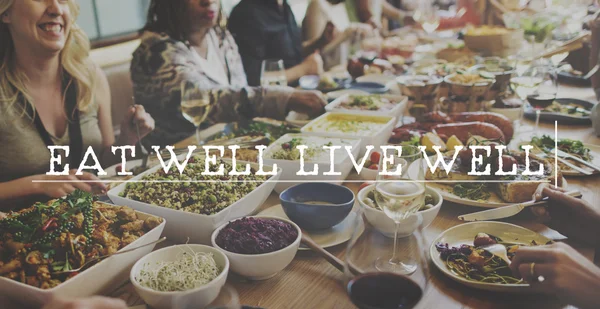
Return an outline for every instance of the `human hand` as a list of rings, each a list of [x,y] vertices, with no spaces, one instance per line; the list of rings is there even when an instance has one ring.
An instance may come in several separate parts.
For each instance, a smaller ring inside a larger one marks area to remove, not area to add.
[[[153,118],[147,113],[142,105],[134,105],[129,108],[121,124],[121,134],[122,142],[126,145],[135,145],[138,141],[149,133],[154,130],[155,126],[155,122]],[[137,131],[139,127],[139,137]]]
[[[600,299],[597,294],[597,289],[600,285],[600,269],[574,249],[563,243],[556,243],[551,245],[542,246],[520,247],[513,258],[510,267],[516,277],[521,278],[528,282],[534,291],[558,296],[561,299],[579,308],[600,308]],[[539,279],[541,275],[543,281]]]
[[[334,24],[330,21],[326,23],[326,25],[324,30],[319,40],[319,48],[321,48],[332,42],[335,36],[336,32],[336,28]]]
[[[344,35],[348,37],[352,36],[356,34],[366,37],[379,36],[379,32],[375,30],[375,29],[371,24],[363,23],[351,23],[346,29]]]
[[[321,56],[318,52],[314,52],[305,59],[302,63],[302,65],[304,69],[304,75],[319,75],[323,74],[324,70],[323,65],[323,61]]]
[[[94,296],[89,298],[73,299],[67,299],[57,298],[53,300],[41,309],[126,309],[127,307],[126,303],[123,300],[105,297],[98,296]]]
[[[546,207],[540,206],[535,206],[531,208],[534,215],[540,218],[542,222],[546,224],[551,228],[570,238],[595,246],[600,244],[600,235],[599,231],[600,221],[600,210],[595,208],[585,201],[565,194],[563,190],[547,184],[541,184],[532,197],[536,200],[540,200],[544,197],[548,197],[548,202]]]
[[[309,115],[309,117],[313,118],[324,113],[324,107],[327,103],[319,91],[314,91],[296,90],[290,97],[288,105],[290,110],[300,113]]]
[[[99,178],[92,174],[85,172],[80,175],[75,175],[76,170],[69,170],[70,175],[62,176],[42,175],[32,176],[33,180],[51,180],[54,182],[34,182],[33,184],[35,193],[44,195],[53,198],[60,198],[68,195],[78,189],[88,192],[98,191],[102,193],[106,193],[106,187],[103,183],[99,182]],[[62,180],[66,182],[58,182]]]

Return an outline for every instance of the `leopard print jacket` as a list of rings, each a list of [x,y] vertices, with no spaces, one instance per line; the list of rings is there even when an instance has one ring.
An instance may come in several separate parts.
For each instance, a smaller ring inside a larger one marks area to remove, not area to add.
[[[287,111],[287,102],[294,89],[287,87],[249,87],[237,46],[229,32],[225,30],[213,29],[211,35],[218,38],[221,55],[230,81],[230,85],[224,85],[211,77],[191,46],[183,42],[174,39],[165,34],[148,32],[143,35],[141,44],[133,54],[131,65],[131,73],[134,89],[135,103],[143,105],[155,120],[156,129],[145,138],[145,145],[172,145],[194,134],[195,126],[181,114],[181,85],[183,81],[193,83],[203,92],[210,96],[209,104],[202,113],[206,116],[201,125],[201,129],[207,127],[211,124],[219,122],[230,122],[257,117],[266,117],[281,120],[285,118]]]

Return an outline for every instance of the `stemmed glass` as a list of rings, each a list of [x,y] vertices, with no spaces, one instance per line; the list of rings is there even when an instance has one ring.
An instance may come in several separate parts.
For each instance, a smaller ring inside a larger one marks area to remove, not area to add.
[[[395,222],[396,226],[394,238],[394,244],[391,257],[387,256],[382,256],[377,259],[375,267],[379,270],[405,274],[413,273],[416,269],[418,265],[402,260],[397,253],[398,249],[397,242],[398,232],[401,222],[417,212],[424,204],[425,193],[424,172],[422,165],[422,160],[423,156],[419,148],[412,146],[403,146],[400,154],[397,153],[391,156],[391,161],[388,161],[385,156],[382,156],[379,163],[379,172],[376,180],[376,184],[374,193],[375,201],[387,216]]]
[[[362,229],[364,208],[358,208],[355,224],[356,228],[349,242],[345,256],[345,267],[343,283],[352,302],[360,309],[379,309],[398,308],[409,309],[415,307],[427,292],[429,285],[429,269],[425,243],[423,239],[423,219],[419,213],[415,214],[418,224],[416,231],[412,234],[400,240],[402,244],[402,255],[410,256],[419,265],[413,273],[408,275],[382,270],[376,266],[380,256],[389,253],[389,249],[395,241],[381,233],[369,224],[365,224],[364,233]]]
[[[201,141],[201,131],[200,126],[206,119],[210,110],[210,106],[211,100],[216,100],[215,95],[217,94],[212,90],[200,89],[195,83],[188,81],[183,81],[181,84],[181,110],[184,117],[186,119],[196,126],[196,136],[199,144]]]
[[[522,101],[523,103],[521,114],[520,124],[522,125],[523,112],[526,104],[526,99],[530,96],[534,94],[540,84],[542,83],[543,79],[542,80],[543,74],[536,67],[532,67],[527,69],[523,73],[519,74],[517,71],[517,76],[512,77],[510,80],[510,84],[512,89]],[[534,129],[531,127],[527,127],[523,126],[518,129],[522,132],[532,131]]]
[[[287,86],[287,81],[284,64],[283,60],[279,59],[267,59],[262,62],[261,71],[261,82],[260,80],[262,86]]]
[[[413,15],[414,20],[421,25],[423,29],[426,33],[430,34],[436,31],[439,26],[440,22],[440,16],[438,15],[437,8],[431,0],[420,0],[417,9]]]
[[[529,75],[540,79],[541,81],[537,88],[532,94],[527,97],[528,102],[534,108],[536,113],[535,132],[538,132],[540,115],[542,110],[552,104],[556,98],[558,90],[557,74],[554,67],[550,65],[544,66],[536,66],[531,68]]]

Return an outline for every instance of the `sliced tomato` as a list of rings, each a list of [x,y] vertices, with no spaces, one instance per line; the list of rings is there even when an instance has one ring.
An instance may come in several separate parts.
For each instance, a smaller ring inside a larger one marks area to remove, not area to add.
[[[380,162],[381,154],[379,152],[375,151],[371,153],[370,160],[372,163],[377,164]]]

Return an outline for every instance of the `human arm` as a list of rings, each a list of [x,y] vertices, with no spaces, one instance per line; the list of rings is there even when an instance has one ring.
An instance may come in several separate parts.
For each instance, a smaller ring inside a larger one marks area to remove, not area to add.
[[[510,267],[515,276],[523,279],[530,284],[532,291],[557,296],[563,301],[582,309],[600,307],[600,295],[596,292],[600,284],[600,269],[585,257],[571,247],[563,243],[554,243],[556,244],[542,246],[520,247],[513,258]],[[544,279],[539,280],[540,276]]]
[[[532,212],[546,224],[564,235],[579,242],[600,248],[600,209],[581,199],[575,198],[566,194],[562,190],[546,184],[541,184],[534,195],[534,199],[539,200],[544,197],[548,197],[548,202],[546,207],[532,207]]]
[[[111,101],[110,90],[107,78],[99,67],[97,70],[97,79],[96,94],[95,98],[98,103],[98,123],[102,137],[102,150],[99,158],[103,166],[109,166],[121,162],[121,157],[113,154],[111,150],[112,146],[122,146],[129,145],[136,146],[138,139],[137,130],[139,126],[139,137],[144,137],[154,129],[154,120],[150,115],[146,113],[143,106],[139,105],[133,106],[127,110],[124,119],[121,124],[121,133],[118,140],[115,142],[111,116]],[[131,158],[130,152],[127,152],[127,156]]]
[[[94,296],[87,298],[72,299],[60,298],[56,298],[51,301],[41,309],[126,309],[127,307],[126,303],[122,300],[118,299],[99,296]]]

